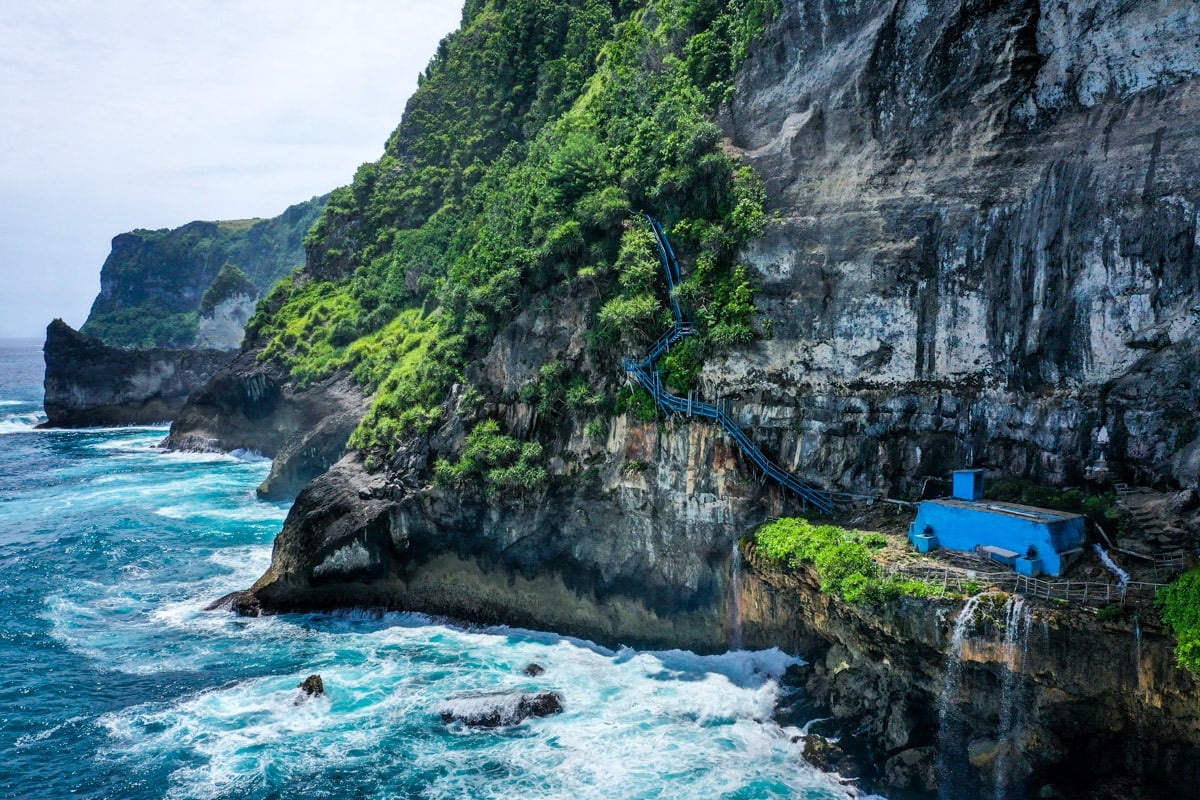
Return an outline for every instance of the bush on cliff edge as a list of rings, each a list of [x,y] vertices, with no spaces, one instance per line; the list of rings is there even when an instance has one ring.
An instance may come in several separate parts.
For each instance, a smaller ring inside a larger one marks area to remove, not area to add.
[[[1171,629],[1177,638],[1176,653],[1178,664],[1196,674],[1200,675],[1200,568],[1196,568],[1182,575],[1169,585],[1158,591],[1157,604],[1163,620]]]
[[[815,525],[801,518],[781,518],[760,527],[756,533],[758,551],[774,563],[794,568],[807,564],[814,566],[819,577],[821,590],[835,595],[853,604],[879,604],[904,596],[927,597],[941,595],[941,589],[923,581],[901,580],[884,575],[881,567],[870,551],[883,547],[887,541],[882,534],[849,530],[832,525]]]

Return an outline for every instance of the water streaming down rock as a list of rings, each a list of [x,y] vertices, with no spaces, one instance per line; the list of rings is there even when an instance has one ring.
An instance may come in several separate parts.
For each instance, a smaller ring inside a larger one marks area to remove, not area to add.
[[[1007,800],[1021,796],[1020,785],[1028,770],[1022,761],[1019,737],[1025,721],[1025,706],[1021,676],[1028,649],[1031,616],[1024,598],[1018,595],[1011,595],[1005,603],[1005,635],[1002,654],[1005,669],[1001,683],[999,723],[997,731],[997,754],[993,776],[996,800]]]
[[[729,598],[728,603],[729,647],[733,650],[740,650],[743,646],[743,616],[741,607],[743,575],[742,558],[739,542],[735,540],[732,549],[731,557]]]
[[[947,652],[947,660],[938,705],[937,762],[936,770],[939,800],[956,800],[960,787],[966,784],[964,726],[953,706],[962,692],[963,666],[963,651],[968,632],[973,624],[980,601],[988,595],[984,593],[972,596],[965,603],[956,618]]]
[[[1142,656],[1143,643],[1139,615],[1135,614],[1133,622],[1133,667],[1134,671],[1133,682],[1135,696],[1134,715],[1134,724],[1135,746],[1130,749],[1135,755],[1137,769],[1141,770],[1143,766],[1141,756],[1141,744],[1145,739],[1145,723],[1143,707]]]
[[[1099,543],[1093,545],[1095,552],[1102,563],[1118,580],[1122,593],[1124,593],[1129,580],[1129,575],[1114,562],[1109,554]]]

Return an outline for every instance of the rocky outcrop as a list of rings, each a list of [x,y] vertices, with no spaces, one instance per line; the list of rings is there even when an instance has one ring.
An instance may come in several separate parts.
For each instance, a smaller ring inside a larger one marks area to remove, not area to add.
[[[259,362],[255,351],[243,352],[197,392],[173,424],[165,445],[170,448],[190,450],[220,450],[249,449],[274,458],[271,473],[258,490],[261,496],[272,499],[291,497],[312,478],[324,472],[341,457],[347,439],[367,409],[367,398],[345,375],[334,376],[305,387],[296,387],[282,368],[270,362]]]
[[[527,719],[544,717],[563,712],[561,697],[556,692],[525,693],[493,692],[464,695],[450,699],[439,713],[443,723],[457,722],[469,727],[493,728],[516,725]]]
[[[751,647],[779,646],[805,654],[809,664],[804,682],[808,698],[836,717],[844,746],[856,735],[865,738],[882,772],[880,785],[887,793],[936,790],[938,781],[952,781],[956,797],[1036,796],[1041,787],[1051,785],[1069,796],[1124,778],[1135,778],[1149,796],[1187,796],[1200,784],[1200,681],[1175,665],[1173,642],[1145,613],[1140,620],[1133,609],[1104,622],[1089,610],[1056,608],[1027,599],[1028,618],[1006,616],[1006,596],[985,597],[967,625],[961,654],[950,653],[951,632],[962,601],[906,599],[884,608],[854,607],[822,591],[811,572],[783,572],[748,552],[740,599],[744,641]],[[1002,775],[1008,788],[997,794],[995,781]],[[1006,749],[1005,741],[1019,743],[1015,751]],[[960,659],[955,671],[949,668],[953,657]]]
[[[128,349],[107,346],[98,340],[76,331],[60,319],[48,325],[44,355],[46,364],[44,405],[48,419],[45,427],[74,427],[158,423],[173,419],[192,392],[201,387],[221,368],[232,360],[233,354],[215,350],[186,350],[162,348]]]
[[[580,322],[589,300],[578,299],[522,312],[497,339],[487,357],[471,367],[467,380],[492,392],[481,405],[468,407],[456,391],[444,426],[432,435],[411,440],[386,472],[368,473],[356,455],[349,455],[302,490],[276,542],[271,569],[255,586],[254,596],[264,609],[321,608],[343,605],[377,605],[551,630],[612,643],[685,647],[702,652],[724,649],[730,641],[725,610],[732,540],[771,515],[800,510],[799,504],[755,480],[733,444],[716,428],[704,425],[640,423],[624,415],[614,417],[603,437],[589,436],[581,422],[560,416],[548,420],[519,398],[521,388],[538,379],[540,366],[557,358],[586,369],[590,358]],[[434,455],[455,452],[478,419],[495,417],[519,437],[542,437],[550,454],[548,486],[530,491],[491,490],[480,482],[448,487],[428,482]]]

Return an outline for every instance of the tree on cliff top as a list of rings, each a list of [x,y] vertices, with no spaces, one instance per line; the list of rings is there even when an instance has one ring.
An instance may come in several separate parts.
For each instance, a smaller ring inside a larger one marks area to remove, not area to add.
[[[259,293],[257,288],[245,273],[235,265],[227,262],[222,267],[202,296],[199,308],[200,315],[211,315],[218,304],[226,300],[241,295],[246,295],[255,300]]]

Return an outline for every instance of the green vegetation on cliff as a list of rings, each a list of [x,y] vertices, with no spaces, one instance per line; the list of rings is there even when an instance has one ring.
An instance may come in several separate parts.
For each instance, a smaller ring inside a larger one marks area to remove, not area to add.
[[[1200,676],[1200,567],[1187,572],[1159,591],[1158,604],[1163,620],[1172,630],[1177,638],[1176,653],[1179,665]]]
[[[761,526],[755,534],[758,551],[769,560],[794,569],[808,564],[814,567],[820,580],[820,589],[855,604],[876,604],[886,602],[903,595],[925,597],[941,594],[940,588],[919,580],[906,580],[887,576],[871,552],[886,545],[886,538],[881,534],[848,530],[832,525],[816,525],[801,518],[782,518]]]
[[[259,294],[258,289],[244,272],[233,264],[225,263],[202,296],[199,307],[199,314],[204,315],[210,315],[219,304],[231,298],[241,295],[247,295],[253,298]]]
[[[631,214],[643,208],[661,218],[689,267],[681,293],[703,333],[668,369],[673,387],[692,382],[708,352],[753,340],[754,285],[734,258],[741,244],[764,226],[764,192],[757,175],[722,151],[720,130],[709,119],[751,43],[777,9],[777,0],[473,0],[466,5],[461,30],[444,39],[379,162],[362,165],[350,186],[337,190],[309,236],[310,268],[280,285],[251,322],[250,333],[301,382],[315,380],[344,366],[353,346],[386,330],[406,341],[405,325],[418,319],[431,326],[432,343],[415,363],[399,363],[385,378],[372,373],[364,385],[376,392],[375,405],[351,440],[375,465],[381,464],[405,439],[434,423],[452,384],[462,381],[465,363],[485,350],[496,331],[537,297],[590,297],[589,340],[599,368],[618,372],[621,353],[660,334],[669,320],[653,240]]]
[[[81,330],[111,345],[129,347],[169,346],[186,347],[196,343],[198,318],[207,297],[214,306],[232,290],[252,288],[255,295],[263,293],[304,261],[303,238],[324,207],[326,197],[317,198],[290,207],[275,218],[208,222],[196,221],[175,229],[137,230],[116,236],[101,272],[101,289]],[[248,280],[250,288],[240,283]]]

